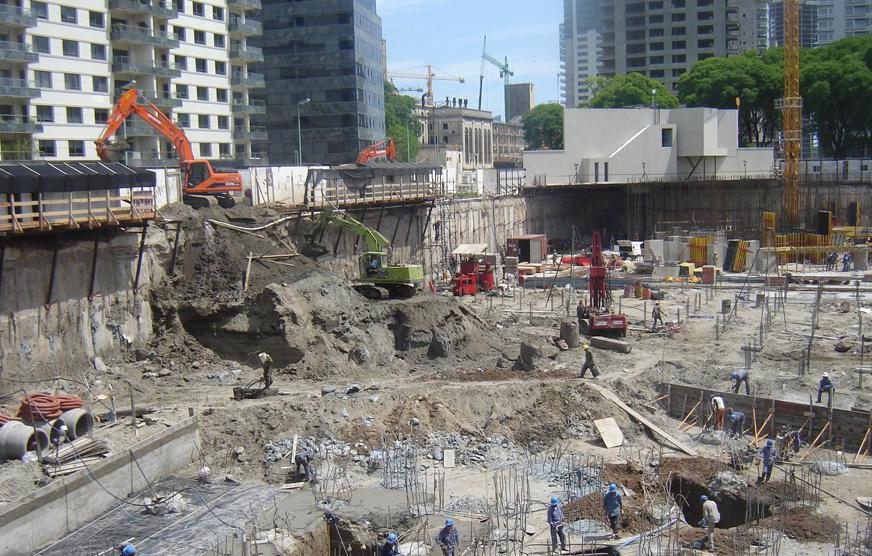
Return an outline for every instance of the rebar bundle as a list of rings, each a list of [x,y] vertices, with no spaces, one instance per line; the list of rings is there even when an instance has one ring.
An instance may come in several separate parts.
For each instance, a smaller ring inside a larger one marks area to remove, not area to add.
[[[867,514],[865,520],[851,524],[847,523],[843,524],[835,531],[833,556],[867,556],[872,555],[872,515]]]
[[[487,555],[500,555],[519,556],[525,553],[524,544],[527,533],[527,516],[530,511],[531,505],[529,474],[527,470],[512,467],[495,471],[492,477],[493,497],[488,497],[486,509],[488,529],[477,533],[476,554]]]

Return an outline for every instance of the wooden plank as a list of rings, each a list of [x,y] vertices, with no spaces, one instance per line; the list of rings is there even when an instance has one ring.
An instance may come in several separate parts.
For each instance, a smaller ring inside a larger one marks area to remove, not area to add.
[[[624,444],[624,436],[619,426],[613,417],[594,420],[594,424],[598,431],[606,447],[611,448],[620,446]]]
[[[692,456],[698,455],[693,449],[685,446],[679,441],[655,425],[646,418],[628,406],[616,395],[612,392],[598,385],[591,383],[586,383],[588,387],[592,388],[600,393],[606,399],[612,402],[653,432],[659,435],[681,451]]]

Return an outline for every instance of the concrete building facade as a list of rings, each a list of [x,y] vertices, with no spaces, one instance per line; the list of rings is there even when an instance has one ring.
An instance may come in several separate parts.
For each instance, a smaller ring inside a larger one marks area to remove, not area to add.
[[[840,39],[852,36],[859,36],[872,34],[872,1],[868,0],[851,1],[845,0],[817,0],[817,45],[821,46],[829,44]]]
[[[800,4],[800,48],[812,48],[818,45],[817,35],[818,27],[818,13],[819,9],[817,3],[813,1],[805,1]],[[769,26],[769,47],[780,47],[784,45],[784,4],[781,0],[767,3]]]
[[[509,110],[505,118],[506,122],[519,122],[524,115],[532,109],[535,104],[534,97],[534,87],[532,83],[518,83],[514,84],[510,84],[506,86],[505,94],[508,99],[507,105]]]
[[[603,61],[602,35],[600,34],[598,0],[564,0],[564,21],[560,28],[561,71],[563,103],[568,109],[578,107],[592,98],[592,89],[591,80],[597,76]]]
[[[520,168],[522,163],[522,153],[525,146],[524,133],[523,125],[513,123],[493,122],[494,151],[493,157],[493,166],[497,168]]]
[[[422,122],[422,127],[428,131],[426,138],[422,137],[422,143],[436,150],[459,150],[463,156],[462,164],[464,169],[492,168],[494,163],[494,124],[492,112],[454,106],[437,106],[423,109],[417,113]]]
[[[134,85],[183,128],[193,144],[195,154],[204,158],[252,159],[250,115],[259,109],[250,102],[250,89],[263,86],[262,80],[247,78],[248,63],[258,60],[258,52],[247,47],[248,38],[260,34],[260,26],[246,17],[259,6],[259,0],[162,1],[114,0],[96,3],[88,0],[43,1],[19,1],[0,4],[0,118],[0,147],[3,159],[96,159],[94,141],[103,130],[113,104],[125,86]],[[177,164],[175,149],[152,128],[134,116],[118,133],[134,145],[126,160],[133,165],[169,166]],[[246,78],[234,82],[233,76]]]
[[[267,86],[264,96],[267,112],[264,124],[268,129],[268,142],[264,144],[272,162],[339,165],[354,162],[360,150],[385,138],[384,95],[385,65],[381,21],[376,12],[376,0],[307,0],[291,2],[287,0],[263,0],[262,20],[265,25],[262,40],[265,60],[263,71]],[[298,132],[298,121],[302,137],[302,154]]]
[[[774,153],[772,148],[739,148],[738,143],[738,111],[704,108],[684,108],[668,110],[634,109],[566,109],[564,120],[565,149],[560,151],[524,151],[523,160],[528,185],[536,186],[608,183],[629,183],[660,180],[675,181],[712,177],[729,178],[771,176],[774,168]],[[593,135],[591,129],[600,130]]]

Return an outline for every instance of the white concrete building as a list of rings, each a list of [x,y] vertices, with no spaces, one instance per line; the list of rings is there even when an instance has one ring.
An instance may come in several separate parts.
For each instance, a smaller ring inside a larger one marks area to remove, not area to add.
[[[669,110],[631,109],[566,109],[564,119],[565,149],[560,151],[524,151],[523,156],[528,186],[639,182],[647,180],[680,180],[707,178],[731,178],[771,176],[775,165],[773,148],[738,148],[738,112],[734,110],[721,110],[706,108],[681,108]]]
[[[265,107],[249,100],[249,90],[264,86],[263,76],[248,73],[248,65],[263,61],[262,52],[246,44],[251,37],[261,35],[261,24],[246,17],[260,6],[260,0],[11,0],[0,0],[0,143],[0,154],[4,160],[39,158],[50,160],[96,159],[95,143],[122,88],[133,83],[184,130],[193,144],[195,157],[248,160],[261,158],[251,151],[251,141],[265,138],[265,131],[250,126],[250,115],[265,113]],[[134,145],[127,159],[130,164],[146,166],[175,166],[175,148],[135,116],[118,132]]]

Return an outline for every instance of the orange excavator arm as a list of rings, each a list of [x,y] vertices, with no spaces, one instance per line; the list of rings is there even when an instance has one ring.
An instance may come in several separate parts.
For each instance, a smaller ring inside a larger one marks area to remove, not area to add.
[[[360,152],[357,158],[357,164],[365,164],[372,160],[380,157],[384,157],[389,160],[396,160],[396,145],[394,140],[388,137],[388,139],[370,146]]]
[[[184,131],[176,125],[156,106],[151,102],[137,89],[131,88],[124,92],[110,113],[106,126],[100,136],[95,142],[97,152],[102,161],[112,161],[117,151],[109,141],[122,125],[132,114],[136,114],[160,133],[175,146],[181,163],[193,160],[194,156],[191,144]]]

